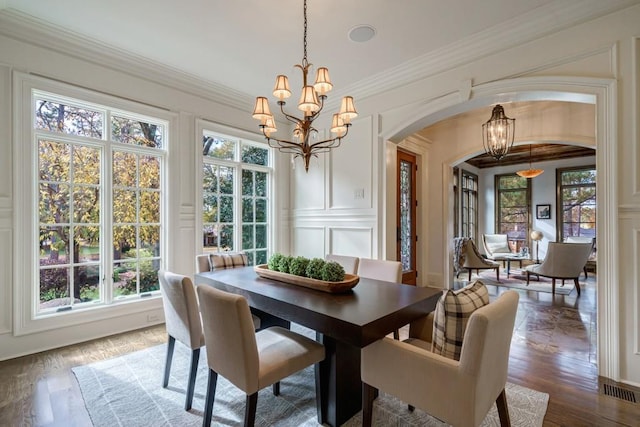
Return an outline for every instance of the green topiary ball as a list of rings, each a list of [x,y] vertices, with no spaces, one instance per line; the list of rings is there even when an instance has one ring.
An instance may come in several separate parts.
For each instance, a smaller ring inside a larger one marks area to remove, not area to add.
[[[289,273],[297,276],[306,277],[307,268],[310,262],[308,258],[302,256],[294,257],[290,263],[289,268]]]
[[[290,268],[291,262],[294,258],[295,257],[289,256],[283,256],[278,264],[278,271],[285,273],[290,273]]]
[[[310,278],[319,279],[317,280],[322,280],[322,269],[325,265],[325,261],[320,258],[313,258],[309,263],[306,272],[306,276]]]
[[[343,267],[338,263],[334,261],[329,261],[331,262],[326,262],[321,270],[321,274],[322,280],[332,282],[336,282],[343,281],[345,276],[345,272]]]
[[[279,265],[283,256],[282,254],[278,253],[274,253],[270,258],[268,261],[268,266],[269,270],[275,271],[279,271]]]

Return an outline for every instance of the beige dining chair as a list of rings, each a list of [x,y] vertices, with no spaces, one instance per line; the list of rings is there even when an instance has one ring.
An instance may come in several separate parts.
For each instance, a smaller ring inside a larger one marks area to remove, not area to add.
[[[325,350],[323,345],[307,337],[277,326],[255,332],[247,300],[239,295],[222,291],[208,285],[204,284],[197,286],[197,292],[200,302],[205,338],[207,343],[206,351],[209,370],[203,426],[209,426],[211,422],[218,374],[246,393],[246,401],[244,426],[253,426],[257,407],[258,391],[283,379],[309,366],[321,362],[325,357]],[[274,394],[278,394],[278,390],[274,387]]]
[[[249,265],[247,255],[242,252],[214,252],[201,254],[196,256],[196,272],[199,273],[221,269],[245,267]],[[255,327],[258,331],[262,325],[261,318],[256,314],[252,312],[252,316]]]
[[[358,257],[332,254],[328,254],[325,256],[325,260],[338,262],[344,269],[346,273],[355,275],[358,271],[359,259]]]
[[[494,269],[496,272],[496,280],[500,283],[500,264],[494,261],[482,257],[478,251],[472,239],[465,237],[459,237],[454,239],[454,258],[453,263],[454,271],[457,278],[463,269],[468,270],[468,280],[471,281],[472,273],[474,269],[479,275],[479,271],[483,269]]]
[[[360,258],[358,264],[357,275],[361,277],[397,283],[401,283],[402,279],[402,263],[397,261],[371,259],[367,258]],[[394,339],[399,339],[399,330],[395,330],[393,333]]]
[[[158,275],[162,297],[168,341],[163,382],[163,389],[168,386],[173,355],[176,340],[187,346],[191,351],[191,362],[187,386],[185,405],[185,410],[190,410],[192,406],[198,362],[201,348],[205,343],[195,288],[189,277],[165,271],[159,271]]]
[[[537,276],[547,277],[552,279],[552,294],[555,294],[556,279],[573,279],[577,291],[577,295],[580,296],[581,292],[579,277],[592,251],[592,243],[570,243],[550,242],[548,246],[546,255],[542,264],[535,264],[525,267],[526,279],[526,284],[529,285],[531,273]]]
[[[417,407],[444,422],[456,426],[480,426],[495,401],[497,405],[501,426],[510,426],[509,415],[505,392],[510,349],[519,297],[517,291],[509,290],[500,295],[498,299],[474,311],[469,318],[463,339],[460,360],[456,361],[431,352],[431,345],[415,336],[411,343],[384,338],[366,347],[361,350],[361,375],[363,383],[363,400],[362,425],[368,427],[373,423],[373,403],[379,389],[396,397],[413,407]]]
[[[594,253],[595,242],[595,238],[583,236],[569,236],[564,239],[564,243],[588,243],[592,245],[592,250],[588,259],[583,269],[585,276],[585,281],[588,277],[587,264],[592,257]]]

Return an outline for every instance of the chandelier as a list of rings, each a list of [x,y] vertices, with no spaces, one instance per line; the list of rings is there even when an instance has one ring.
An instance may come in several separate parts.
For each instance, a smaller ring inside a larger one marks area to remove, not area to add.
[[[542,169],[533,169],[532,166],[531,162],[532,158],[531,151],[531,144],[529,144],[529,168],[530,169],[517,171],[516,174],[522,177],[527,178],[532,178],[536,177],[540,175],[544,172]]]
[[[284,75],[277,75],[273,94],[285,118],[294,124],[291,140],[275,138],[271,135],[277,131],[276,124],[266,97],[257,97],[252,117],[260,121],[259,127],[270,147],[277,148],[280,152],[294,154],[294,157],[301,157],[304,162],[307,173],[311,156],[327,152],[339,146],[342,140],[346,136],[351,125],[351,120],[359,115],[355,109],[353,97],[345,96],[342,100],[340,109],[338,113],[333,114],[331,128],[332,138],[318,141],[318,130],[313,127],[313,123],[323,109],[327,94],[333,87],[329,77],[328,69],[324,67],[317,68],[316,81],[312,86],[308,81],[308,74],[312,64],[307,61],[307,1],[304,0],[304,52],[301,64],[294,65],[302,71],[303,88],[299,99],[298,108],[303,114],[302,118],[286,113],[284,108],[286,104],[285,99],[291,96],[291,91],[289,87],[288,77]]]
[[[502,105],[496,105],[493,109],[492,114],[490,119],[482,125],[483,135],[483,142],[486,153],[490,155],[497,160],[499,160],[506,155],[512,146],[514,141],[515,119],[506,117]]]

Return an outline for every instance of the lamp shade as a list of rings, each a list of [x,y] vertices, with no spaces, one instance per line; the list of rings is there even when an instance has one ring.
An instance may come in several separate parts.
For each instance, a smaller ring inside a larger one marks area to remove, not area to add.
[[[323,96],[332,89],[333,86],[330,80],[328,68],[324,67],[320,67],[317,71],[316,82],[315,80],[314,88],[319,95]]]
[[[279,75],[276,77],[276,81],[273,92],[273,95],[281,101],[286,98],[289,98],[291,95],[291,91],[290,91],[288,79],[286,75]]]
[[[542,169],[528,169],[526,170],[521,170],[516,172],[516,174],[522,177],[527,178],[532,178],[536,177],[540,175],[544,172]]]
[[[298,108],[306,114],[304,115],[310,115],[320,109],[320,107],[316,92],[313,86],[308,85],[304,87],[299,100]]]
[[[264,124],[269,117],[272,117],[268,103],[268,99],[265,97],[257,97],[255,106],[254,111],[252,117],[260,121]]]
[[[543,238],[543,234],[542,232],[537,230],[533,230],[530,234],[530,236],[532,240],[537,241],[541,240]]]
[[[263,132],[266,136],[270,136],[272,133],[277,132],[277,128],[274,120],[272,115],[271,117],[267,118],[265,122],[265,125],[263,129]]]
[[[338,137],[341,137],[346,132],[347,128],[344,124],[344,122],[338,113],[334,114],[333,113],[331,132],[337,134]]]
[[[350,123],[350,120],[358,116],[358,114],[355,108],[354,103],[353,97],[349,96],[345,96],[342,100],[340,109],[339,114],[343,120],[345,124]]]

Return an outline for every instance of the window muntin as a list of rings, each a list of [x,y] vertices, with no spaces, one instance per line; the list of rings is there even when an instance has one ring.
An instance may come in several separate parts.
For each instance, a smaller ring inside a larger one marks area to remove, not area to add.
[[[496,175],[496,205],[497,209],[496,220],[496,233],[501,234],[507,234],[510,240],[516,241],[516,251],[522,245],[526,245],[528,241],[530,216],[529,217],[530,205],[530,180],[519,176],[515,174]]]
[[[477,242],[478,218],[478,176],[468,171],[462,170],[461,173],[461,194],[462,198],[461,203],[462,217],[461,224],[462,228],[461,232],[461,236],[473,238],[472,239]]]
[[[594,166],[565,169],[561,169],[557,170],[559,186],[558,191],[559,196],[558,205],[562,213],[558,217],[558,230],[560,234],[559,241],[562,241],[568,237],[573,236],[589,237],[596,238],[596,170]]]
[[[33,90],[33,108],[34,140],[36,144],[38,191],[37,206],[39,262],[35,295],[36,317],[96,304],[113,304],[119,296],[130,295],[138,296],[158,289],[157,275],[161,262],[161,233],[160,220],[163,195],[161,173],[165,153],[162,149],[167,129],[166,121],[110,109],[104,106]],[[104,129],[105,117],[118,118],[119,124],[106,134]],[[108,206],[112,215],[106,216],[102,206]],[[105,175],[113,178],[110,182],[104,180]],[[112,284],[124,282],[125,287]]]
[[[202,207],[203,245],[204,251],[242,251],[246,253],[251,265],[267,263],[270,240],[270,188],[272,176],[270,149],[261,144],[225,136],[205,130],[203,134],[203,168]]]

